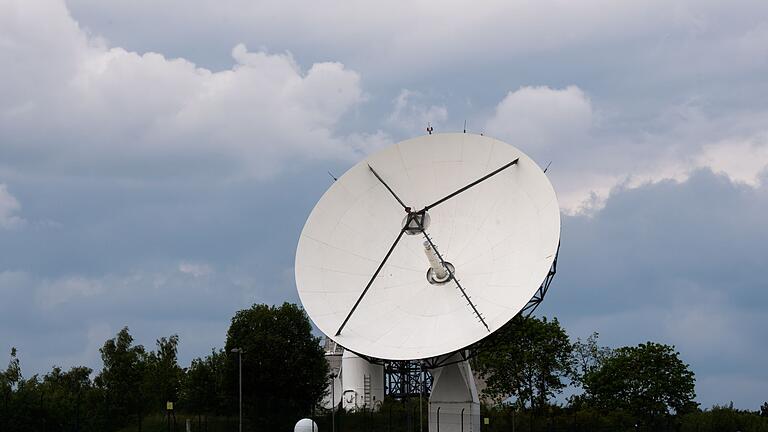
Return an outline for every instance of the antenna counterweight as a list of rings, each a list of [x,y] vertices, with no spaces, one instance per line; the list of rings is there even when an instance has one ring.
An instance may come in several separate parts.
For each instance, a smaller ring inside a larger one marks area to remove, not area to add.
[[[427,240],[422,244],[424,245],[425,253],[430,264],[432,272],[428,272],[428,279],[431,273],[435,283],[439,283],[444,282],[448,280],[450,276],[449,272],[445,268],[440,261],[435,251]]]

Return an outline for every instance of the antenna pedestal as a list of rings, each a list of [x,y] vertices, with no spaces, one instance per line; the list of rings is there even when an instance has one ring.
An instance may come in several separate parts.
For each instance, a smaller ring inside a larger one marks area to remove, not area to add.
[[[458,354],[454,354],[448,362],[456,362],[432,370],[433,380],[433,385],[429,400],[429,432],[480,432],[480,404],[476,384],[468,361],[461,361],[462,357]]]

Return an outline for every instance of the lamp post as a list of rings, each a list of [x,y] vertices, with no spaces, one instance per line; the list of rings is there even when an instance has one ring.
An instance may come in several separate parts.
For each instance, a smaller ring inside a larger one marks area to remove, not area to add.
[[[335,402],[335,379],[339,375],[333,372],[330,375],[331,381],[332,399],[331,397],[332,419],[332,432],[335,432],[335,407],[336,409]]]
[[[239,432],[242,432],[242,372],[242,358],[243,350],[240,348],[233,348],[230,352],[238,354],[239,378],[239,386],[238,384],[239,392]]]

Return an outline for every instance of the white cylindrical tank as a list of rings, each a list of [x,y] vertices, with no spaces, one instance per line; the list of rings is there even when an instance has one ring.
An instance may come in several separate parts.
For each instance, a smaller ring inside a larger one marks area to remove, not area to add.
[[[342,359],[341,366],[342,386],[343,390],[342,399],[342,405],[345,409],[350,411],[366,409],[367,410],[375,410],[379,408],[384,398],[384,370],[382,365],[373,364],[349,351],[345,350]]]
[[[300,420],[296,423],[294,428],[294,432],[318,432],[318,428],[316,423],[310,419],[305,418]]]

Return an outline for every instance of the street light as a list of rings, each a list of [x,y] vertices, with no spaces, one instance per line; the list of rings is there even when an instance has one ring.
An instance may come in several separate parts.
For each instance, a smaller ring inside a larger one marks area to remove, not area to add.
[[[242,355],[244,351],[240,348],[235,348],[231,349],[231,353],[238,353],[239,377],[239,432],[242,432],[242,372]]]
[[[335,380],[338,376],[338,374],[332,372],[330,375],[331,380],[332,400],[331,398],[332,412],[332,432],[335,432],[335,407],[336,409],[335,402]]]

